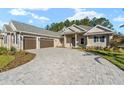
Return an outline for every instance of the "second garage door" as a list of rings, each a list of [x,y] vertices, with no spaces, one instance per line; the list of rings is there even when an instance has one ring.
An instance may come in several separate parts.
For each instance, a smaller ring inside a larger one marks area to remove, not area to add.
[[[36,38],[34,37],[24,37],[23,44],[23,48],[24,50],[29,49],[36,49]]]
[[[53,47],[54,47],[54,40],[52,39],[41,38],[40,41],[40,48]]]

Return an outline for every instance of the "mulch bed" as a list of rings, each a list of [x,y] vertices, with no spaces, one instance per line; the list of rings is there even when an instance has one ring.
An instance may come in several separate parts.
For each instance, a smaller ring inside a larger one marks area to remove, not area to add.
[[[23,52],[21,53],[17,53],[15,56],[15,60],[14,60],[4,67],[5,68],[0,69],[0,72],[3,72],[17,67],[26,63],[30,62],[36,55],[36,54],[31,53],[27,52]]]

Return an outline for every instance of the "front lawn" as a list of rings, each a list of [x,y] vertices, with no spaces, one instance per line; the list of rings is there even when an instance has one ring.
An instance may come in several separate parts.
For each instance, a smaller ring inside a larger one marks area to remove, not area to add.
[[[0,69],[7,65],[8,63],[12,62],[15,58],[15,56],[9,55],[0,55]]]
[[[108,51],[102,50],[87,50],[96,54],[102,55],[101,56],[108,60],[115,65],[121,69],[124,70],[124,51],[123,53],[117,52]]]

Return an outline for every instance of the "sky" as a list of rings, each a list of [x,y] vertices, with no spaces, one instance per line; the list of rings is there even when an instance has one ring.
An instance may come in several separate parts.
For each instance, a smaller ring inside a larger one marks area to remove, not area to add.
[[[14,20],[26,23],[37,26],[43,28],[47,25],[48,25],[54,22],[58,22],[66,20],[66,19],[71,20],[75,20],[82,19],[86,17],[89,17],[91,19],[94,17],[101,18],[99,17],[104,17],[110,20],[110,21],[113,25],[115,30],[124,34],[124,28],[119,28],[120,25],[124,24],[124,10],[121,8],[76,8],[44,8],[34,8],[36,9],[30,8],[0,8],[0,29],[2,29],[3,24],[9,24],[7,23],[11,20]]]

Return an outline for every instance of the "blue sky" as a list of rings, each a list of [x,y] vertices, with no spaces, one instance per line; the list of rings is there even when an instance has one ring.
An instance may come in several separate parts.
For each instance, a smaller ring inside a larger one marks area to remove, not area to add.
[[[63,21],[67,19],[72,20],[76,19],[80,19],[84,18],[88,16],[89,18],[98,17],[96,18],[103,17],[104,17],[110,20],[110,22],[114,25],[114,29],[123,33],[124,33],[124,28],[120,28],[118,27],[122,24],[124,24],[124,11],[120,8],[86,8],[84,9],[80,8],[82,9],[77,8],[79,9],[71,8],[41,8],[43,9],[37,8],[36,9],[30,8],[21,9],[15,8],[17,9],[7,8],[1,8],[0,11],[0,28],[1,28],[3,24],[7,24],[10,20],[15,20],[31,24],[37,26],[41,27],[45,27],[48,24],[50,24],[54,22],[58,22]]]

